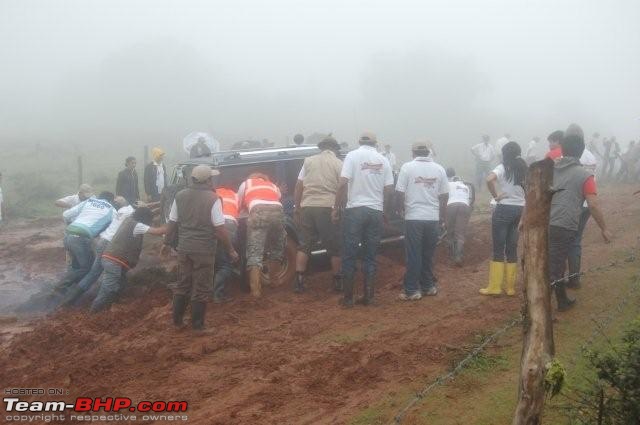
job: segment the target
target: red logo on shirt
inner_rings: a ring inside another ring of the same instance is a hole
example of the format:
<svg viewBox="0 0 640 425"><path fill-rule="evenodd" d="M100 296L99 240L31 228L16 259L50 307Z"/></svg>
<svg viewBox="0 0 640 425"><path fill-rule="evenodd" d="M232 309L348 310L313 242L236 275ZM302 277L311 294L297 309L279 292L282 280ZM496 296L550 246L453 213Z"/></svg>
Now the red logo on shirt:
<svg viewBox="0 0 640 425"><path fill-rule="evenodd" d="M426 187L433 188L437 180L437 178L430 178L419 176L414 179L414 183L417 184L421 184L425 186Z"/></svg>
<svg viewBox="0 0 640 425"><path fill-rule="evenodd" d="M373 163L365 162L361 164L361 171L369 171L370 173L379 174L381 173L383 167L383 163Z"/></svg>

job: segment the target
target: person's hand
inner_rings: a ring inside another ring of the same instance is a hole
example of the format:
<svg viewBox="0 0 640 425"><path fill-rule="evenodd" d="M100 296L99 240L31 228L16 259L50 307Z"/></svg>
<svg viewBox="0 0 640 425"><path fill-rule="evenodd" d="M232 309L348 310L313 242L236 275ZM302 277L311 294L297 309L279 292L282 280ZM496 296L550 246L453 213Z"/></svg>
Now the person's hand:
<svg viewBox="0 0 640 425"><path fill-rule="evenodd" d="M293 215L294 223L296 226L297 227L301 227L301 214L300 207L296 207L298 206L294 207L294 211Z"/></svg>
<svg viewBox="0 0 640 425"><path fill-rule="evenodd" d="M168 245L164 245L161 247L160 254L161 258L165 259L168 258L169 255L171 251L171 247Z"/></svg>
<svg viewBox="0 0 640 425"><path fill-rule="evenodd" d="M605 243L610 243L613 236L611 232L607 229L603 229L601 233Z"/></svg>
<svg viewBox="0 0 640 425"><path fill-rule="evenodd" d="M524 224L522 220L521 220L518 225L518 230L519 232L523 232L524 226Z"/></svg>
<svg viewBox="0 0 640 425"><path fill-rule="evenodd" d="M503 193L498 194L494 199L498 202L507 197L507 194L503 192Z"/></svg>
<svg viewBox="0 0 640 425"><path fill-rule="evenodd" d="M239 255L235 249L233 247L228 253L228 255L232 263L237 263L235 262L239 261Z"/></svg>
<svg viewBox="0 0 640 425"><path fill-rule="evenodd" d="M338 209L334 208L333 208L331 212L331 219L334 224L337 224L339 221L340 217L340 213Z"/></svg>

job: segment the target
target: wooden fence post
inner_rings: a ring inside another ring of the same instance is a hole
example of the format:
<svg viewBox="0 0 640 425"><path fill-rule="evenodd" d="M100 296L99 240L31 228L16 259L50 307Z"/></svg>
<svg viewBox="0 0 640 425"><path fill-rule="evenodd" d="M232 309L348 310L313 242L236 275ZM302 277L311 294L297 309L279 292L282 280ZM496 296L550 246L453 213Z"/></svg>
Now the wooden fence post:
<svg viewBox="0 0 640 425"><path fill-rule="evenodd" d="M84 183L83 172L83 168L82 155L77 156L77 169L78 175L77 173L78 179L78 186L82 185Z"/></svg>
<svg viewBox="0 0 640 425"><path fill-rule="evenodd" d="M536 425L541 423L545 397L545 384L546 365L551 361L555 351L554 347L551 311L551 293L548 260L548 230L552 195L551 188L553 180L553 163L550 159L533 163L529 169L526 187L526 205L523 225L524 299L524 318L523 327L524 333L517 406L512 425Z"/></svg>

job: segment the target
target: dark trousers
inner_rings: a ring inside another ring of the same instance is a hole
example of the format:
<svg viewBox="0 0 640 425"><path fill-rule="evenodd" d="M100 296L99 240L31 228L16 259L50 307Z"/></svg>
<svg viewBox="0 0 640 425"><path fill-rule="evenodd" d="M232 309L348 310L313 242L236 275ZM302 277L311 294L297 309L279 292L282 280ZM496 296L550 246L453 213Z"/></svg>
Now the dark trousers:
<svg viewBox="0 0 640 425"><path fill-rule="evenodd" d="M492 216L493 259L493 261L500 262L517 263L517 249L519 234L518 227L523 208L522 206L508 205L498 204L495 209Z"/></svg>
<svg viewBox="0 0 640 425"><path fill-rule="evenodd" d="M569 251L576 237L578 231L566 229L558 226L549 226L549 260L550 278L552 282L556 282L554 288L559 307L570 302L567 296L565 286L565 282L559 280L564 278L565 270Z"/></svg>
<svg viewBox="0 0 640 425"><path fill-rule="evenodd" d="M190 253L178 252L178 281L174 291L174 295L183 295L189 297L195 302L206 302L211 291L211 286L213 271L215 253Z"/></svg>
<svg viewBox="0 0 640 425"><path fill-rule="evenodd" d="M574 274L580 272L581 266L581 242L586 225L590 217L590 211L587 207L583 207L580 218L578 231L570 248L568 254L568 258L569 274ZM571 280L575 282L579 281L579 276Z"/></svg>
<svg viewBox="0 0 640 425"><path fill-rule="evenodd" d="M433 263L433 258L438 240L439 230L439 221L415 220L406 220L405 225L406 270L404 281L404 290L406 295L410 296L418 292L425 292L434 286Z"/></svg>
<svg viewBox="0 0 640 425"><path fill-rule="evenodd" d="M213 295L215 299L223 299L225 296L225 285L227 281L234 273L234 266L225 249L217 249L215 259L215 272L213 282ZM232 220L225 220L225 227L229 235L232 245L236 246L238 224Z"/></svg>
<svg viewBox="0 0 640 425"><path fill-rule="evenodd" d="M466 229L471 215L471 207L463 203L456 202L448 205L446 210L447 220L447 234L449 242L451 243L455 242L459 250L462 251L465 240Z"/></svg>
<svg viewBox="0 0 640 425"><path fill-rule="evenodd" d="M356 270L356 262L360 244L362 244L363 254L363 272L367 279L374 279L376 271L376 256L383 230L383 212L367 207L346 208L344 216L344 238L342 258L342 274L345 280L353 280Z"/></svg>

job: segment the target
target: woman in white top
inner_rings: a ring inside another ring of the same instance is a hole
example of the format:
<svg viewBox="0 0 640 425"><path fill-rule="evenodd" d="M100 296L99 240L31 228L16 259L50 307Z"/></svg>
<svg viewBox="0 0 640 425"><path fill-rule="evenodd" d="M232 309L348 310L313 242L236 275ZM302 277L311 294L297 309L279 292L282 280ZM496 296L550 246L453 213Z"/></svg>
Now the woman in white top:
<svg viewBox="0 0 640 425"><path fill-rule="evenodd" d="M486 180L489 191L497 203L492 217L493 256L490 266L489 286L479 290L482 295L498 295L502 293L502 285L504 280L507 295L514 295L517 270L518 227L525 203L524 184L527 168L526 162L521 158L521 147L515 142L508 142L502 148L502 162L488 176Z"/></svg>

